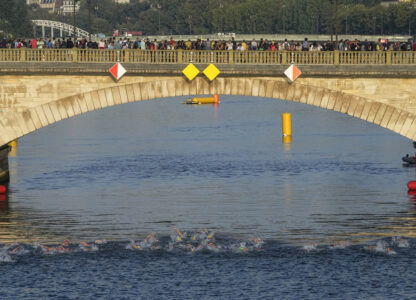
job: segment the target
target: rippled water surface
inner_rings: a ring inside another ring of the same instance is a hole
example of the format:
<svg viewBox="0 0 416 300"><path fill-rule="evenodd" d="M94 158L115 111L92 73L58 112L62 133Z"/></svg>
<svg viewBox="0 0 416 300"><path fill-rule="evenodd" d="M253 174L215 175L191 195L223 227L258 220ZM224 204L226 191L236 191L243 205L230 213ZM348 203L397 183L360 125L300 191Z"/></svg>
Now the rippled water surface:
<svg viewBox="0 0 416 300"><path fill-rule="evenodd" d="M405 184L416 177L415 168L404 168L400 157L413 151L409 140L379 127L345 115L300 104L257 98L224 96L219 107L182 105L183 98L172 98L123 105L86 114L57 123L20 139L16 157L10 157L11 180L7 202L0 202L0 246L13 242L19 243L21 249L15 253L0 252L0 269L9 289L0 288L6 298L26 297L109 298L277 298L411 298L414 278L416 208ZM187 232L205 229L216 233L224 251L205 249L199 253L180 250L171 251L168 246L146 251L125 249L130 240L142 240L150 231L163 241L172 233L174 226ZM79 249L79 242L106 239L108 243L99 247L99 251L46 254L36 248L40 245L56 245L69 238L73 249ZM281 113L290 111L293 122L293 140L291 144L282 144ZM230 251L230 245L253 241L253 236L265 240L261 248L247 252ZM399 248L390 238L403 235L410 244ZM348 244L344 249L332 248L339 240ZM381 249L374 247L383 242Z"/></svg>

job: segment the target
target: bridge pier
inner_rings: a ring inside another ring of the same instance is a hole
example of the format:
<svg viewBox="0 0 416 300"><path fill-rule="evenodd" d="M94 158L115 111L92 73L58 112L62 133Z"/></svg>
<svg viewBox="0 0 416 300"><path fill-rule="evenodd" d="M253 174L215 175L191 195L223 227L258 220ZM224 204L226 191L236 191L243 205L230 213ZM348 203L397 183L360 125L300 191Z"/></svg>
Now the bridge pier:
<svg viewBox="0 0 416 300"><path fill-rule="evenodd" d="M4 183L9 181L9 171L8 160L8 156L10 149L10 147L6 144L7 145L0 146L0 183Z"/></svg>

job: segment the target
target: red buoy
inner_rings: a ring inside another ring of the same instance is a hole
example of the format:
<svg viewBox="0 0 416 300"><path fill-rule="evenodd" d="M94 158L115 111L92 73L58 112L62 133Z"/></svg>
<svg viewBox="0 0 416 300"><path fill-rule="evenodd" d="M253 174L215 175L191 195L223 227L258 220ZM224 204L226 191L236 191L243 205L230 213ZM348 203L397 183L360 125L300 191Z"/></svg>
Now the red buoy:
<svg viewBox="0 0 416 300"><path fill-rule="evenodd" d="M7 190L5 186L1 185L0 186L0 194L2 194L6 193Z"/></svg>
<svg viewBox="0 0 416 300"><path fill-rule="evenodd" d="M408 184L408 189L411 190L416 190L416 181L409 181Z"/></svg>

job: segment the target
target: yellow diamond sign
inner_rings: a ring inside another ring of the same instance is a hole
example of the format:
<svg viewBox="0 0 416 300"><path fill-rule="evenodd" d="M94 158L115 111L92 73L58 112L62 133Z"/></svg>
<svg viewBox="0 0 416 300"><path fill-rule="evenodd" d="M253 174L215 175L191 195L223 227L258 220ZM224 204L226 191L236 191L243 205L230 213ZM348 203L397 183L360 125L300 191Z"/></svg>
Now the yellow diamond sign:
<svg viewBox="0 0 416 300"><path fill-rule="evenodd" d="M191 62L182 72L191 82L200 72Z"/></svg>
<svg viewBox="0 0 416 300"><path fill-rule="evenodd" d="M220 74L220 71L214 66L216 65L210 64L203 72L211 82L213 80Z"/></svg>

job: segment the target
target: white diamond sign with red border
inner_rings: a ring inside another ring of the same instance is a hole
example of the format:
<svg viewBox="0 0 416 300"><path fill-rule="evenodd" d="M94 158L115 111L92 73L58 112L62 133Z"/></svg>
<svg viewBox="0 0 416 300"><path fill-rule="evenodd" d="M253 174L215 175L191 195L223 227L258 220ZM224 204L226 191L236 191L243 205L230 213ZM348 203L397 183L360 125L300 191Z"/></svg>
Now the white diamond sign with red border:
<svg viewBox="0 0 416 300"><path fill-rule="evenodd" d="M289 78L289 79L292 83L293 82L300 76L302 72L293 64L283 73Z"/></svg>
<svg viewBox="0 0 416 300"><path fill-rule="evenodd" d="M117 81L126 73L126 69L119 63L117 63L112 67L111 67L109 71Z"/></svg>

